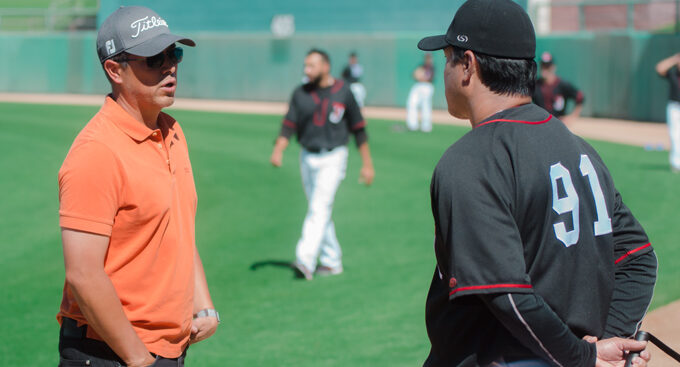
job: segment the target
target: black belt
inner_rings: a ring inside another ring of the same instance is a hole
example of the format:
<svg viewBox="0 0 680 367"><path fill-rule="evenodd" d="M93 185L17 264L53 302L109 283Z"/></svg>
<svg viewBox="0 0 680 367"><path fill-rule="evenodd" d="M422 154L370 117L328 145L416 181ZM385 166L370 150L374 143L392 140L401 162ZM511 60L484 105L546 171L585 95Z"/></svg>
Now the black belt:
<svg viewBox="0 0 680 367"><path fill-rule="evenodd" d="M78 322L76 320L66 317L62 317L62 324L61 328L63 337L67 338L72 339L80 340L89 339L88 343L95 343L100 344L106 354L110 352L112 356L118 357L115 353L105 342L94 339L87 338L87 324L83 324L82 326L77 326ZM161 358L172 361L177 361L180 357L174 358L167 358L161 356ZM157 357L157 355L153 353L149 353L154 357ZM187 347L182 355L185 356Z"/></svg>
<svg viewBox="0 0 680 367"><path fill-rule="evenodd" d="M337 148L337 146L332 148L327 148L309 147L304 147L305 150L311 153L317 154L320 153L325 152L329 152Z"/></svg>
<svg viewBox="0 0 680 367"><path fill-rule="evenodd" d="M76 320L66 317L62 317L62 325L61 327L63 336L68 338L75 339L85 339L87 334L87 325L78 326Z"/></svg>

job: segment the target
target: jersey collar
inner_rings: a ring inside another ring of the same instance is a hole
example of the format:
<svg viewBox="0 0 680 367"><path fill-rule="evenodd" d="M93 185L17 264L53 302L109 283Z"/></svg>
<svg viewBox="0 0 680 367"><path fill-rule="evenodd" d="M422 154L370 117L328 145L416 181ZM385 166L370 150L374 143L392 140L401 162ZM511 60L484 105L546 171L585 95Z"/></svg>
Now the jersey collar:
<svg viewBox="0 0 680 367"><path fill-rule="evenodd" d="M528 103L500 111L486 119L474 128L478 128L482 126L498 122L506 122L536 125L546 123L554 117L550 113L532 103Z"/></svg>

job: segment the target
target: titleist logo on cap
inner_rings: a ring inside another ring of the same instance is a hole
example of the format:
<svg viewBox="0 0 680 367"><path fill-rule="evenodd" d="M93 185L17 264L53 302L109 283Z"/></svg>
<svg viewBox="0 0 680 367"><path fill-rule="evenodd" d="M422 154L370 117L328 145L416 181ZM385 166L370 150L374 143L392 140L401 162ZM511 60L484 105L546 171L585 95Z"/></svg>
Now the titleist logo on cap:
<svg viewBox="0 0 680 367"><path fill-rule="evenodd" d="M130 28L136 29L136 33L130 37L135 38L137 37L143 32L157 27L164 26L167 28L168 26L165 20L159 17L151 16L151 17L147 16L137 20L131 23Z"/></svg>

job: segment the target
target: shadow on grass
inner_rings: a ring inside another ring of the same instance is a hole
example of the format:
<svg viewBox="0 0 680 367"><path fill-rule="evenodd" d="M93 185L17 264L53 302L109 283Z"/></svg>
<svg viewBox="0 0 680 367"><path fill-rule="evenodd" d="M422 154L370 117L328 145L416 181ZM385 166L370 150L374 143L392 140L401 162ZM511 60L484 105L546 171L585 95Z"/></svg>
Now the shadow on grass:
<svg viewBox="0 0 680 367"><path fill-rule="evenodd" d="M303 274L296 268L294 264L289 261L275 260L265 260L252 263L249 268L252 271L256 271L263 267L269 266L288 269L293 272L295 278L301 279L305 278Z"/></svg>

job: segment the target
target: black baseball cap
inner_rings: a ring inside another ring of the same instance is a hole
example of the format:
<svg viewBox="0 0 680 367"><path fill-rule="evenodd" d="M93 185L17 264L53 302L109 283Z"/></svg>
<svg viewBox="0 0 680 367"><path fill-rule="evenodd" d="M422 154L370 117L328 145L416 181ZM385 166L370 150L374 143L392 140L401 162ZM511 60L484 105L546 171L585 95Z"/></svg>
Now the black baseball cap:
<svg viewBox="0 0 680 367"><path fill-rule="evenodd" d="M97 43L97 51L101 63L108 59L123 52L138 56L149 57L158 54L171 45L177 42L194 47L196 42L188 38L171 34L167 22L151 9L140 6L121 6L103 22L98 32Z"/></svg>
<svg viewBox="0 0 680 367"><path fill-rule="evenodd" d="M418 48L425 51L433 51L443 49L449 46L454 46L492 56L505 58L522 59L531 59L535 58L536 39L533 25L526 11L519 5L511 0L467 0L457 11L445 35L432 36L424 38L418 43Z"/></svg>

